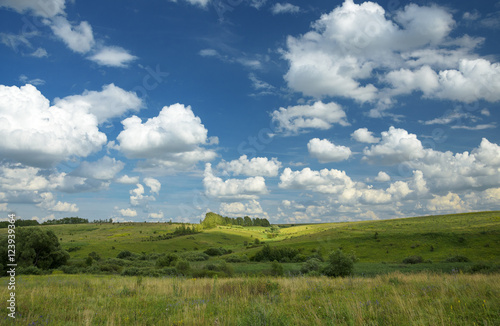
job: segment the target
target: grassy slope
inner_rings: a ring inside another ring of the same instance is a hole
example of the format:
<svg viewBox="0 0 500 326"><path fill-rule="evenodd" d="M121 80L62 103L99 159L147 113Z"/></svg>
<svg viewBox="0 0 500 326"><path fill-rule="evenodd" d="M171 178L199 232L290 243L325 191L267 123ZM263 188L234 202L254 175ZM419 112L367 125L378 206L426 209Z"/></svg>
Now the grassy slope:
<svg viewBox="0 0 500 326"><path fill-rule="evenodd" d="M164 234L173 232L176 226L160 223L132 223L42 226L54 231L65 249L78 246L82 249L70 253L73 259L83 259L94 250L104 258L115 257L122 250L129 250L136 253L169 252L177 251L204 250L210 247L224 247L236 252L251 255L258 251L261 247L247 248L243 245L244 241L251 243L257 238L275 246L285 246L300 249L307 255L313 250L319 250L324 256L331 251L341 247L347 252L354 251L361 263L380 262L400 262L404 258L411 255L420 255L433 261L441 261L451 255L464 255L475 261L483 261L500 262L500 211L435 216L430 216L389 220L320 224L302 225L282 228L280 236L274 239L267 239L263 227L218 227L199 234L183 236L167 240L153 241L142 241Z"/></svg>

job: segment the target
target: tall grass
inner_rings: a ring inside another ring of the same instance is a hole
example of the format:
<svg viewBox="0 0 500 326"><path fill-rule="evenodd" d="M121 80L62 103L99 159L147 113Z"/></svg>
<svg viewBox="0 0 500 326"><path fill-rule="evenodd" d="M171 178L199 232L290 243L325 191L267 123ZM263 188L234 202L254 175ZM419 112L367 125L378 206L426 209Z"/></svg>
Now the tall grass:
<svg viewBox="0 0 500 326"><path fill-rule="evenodd" d="M393 273L372 278L340 278L334 279L323 277L202 279L121 277L113 276L65 275L31 276L19 276L17 280L16 297L18 312L16 322L23 325L475 325L500 325L500 275L467 275L463 274L449 275L422 273L409 275L398 273ZM1 278L0 298L7 298L7 278ZM7 325L13 324L4 309L4 316L0 316L0 324Z"/></svg>

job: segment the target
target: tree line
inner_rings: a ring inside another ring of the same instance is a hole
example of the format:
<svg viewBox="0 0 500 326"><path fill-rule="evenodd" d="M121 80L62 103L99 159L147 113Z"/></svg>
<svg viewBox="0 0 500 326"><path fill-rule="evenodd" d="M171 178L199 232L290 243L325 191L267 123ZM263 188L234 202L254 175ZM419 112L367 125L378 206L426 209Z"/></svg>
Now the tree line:
<svg viewBox="0 0 500 326"><path fill-rule="evenodd" d="M205 219L199 222L203 227L207 229L222 225L254 226L261 226L266 227L270 226L270 222L264 218L251 218L247 216L234 218L229 217L225 217L215 213L210 212L205 215Z"/></svg>

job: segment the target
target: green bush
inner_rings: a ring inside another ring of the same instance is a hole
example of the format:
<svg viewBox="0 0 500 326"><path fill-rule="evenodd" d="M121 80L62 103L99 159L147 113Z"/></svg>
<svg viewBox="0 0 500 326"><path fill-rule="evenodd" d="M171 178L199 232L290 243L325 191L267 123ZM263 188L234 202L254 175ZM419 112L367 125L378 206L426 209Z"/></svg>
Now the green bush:
<svg viewBox="0 0 500 326"><path fill-rule="evenodd" d="M178 274L181 274L187 276L191 268L189 262L185 260L179 260L178 262L177 260L176 269Z"/></svg>
<svg viewBox="0 0 500 326"><path fill-rule="evenodd" d="M313 258L317 259L322 262L324 261L323 257L318 252L314 252L314 253L308 256L307 259L308 260Z"/></svg>
<svg viewBox="0 0 500 326"><path fill-rule="evenodd" d="M96 261L100 261L101 259L101 258L97 253L93 251L94 252L89 253L88 256L92 258L92 259Z"/></svg>
<svg viewBox="0 0 500 326"><path fill-rule="evenodd" d="M295 256L292 261L297 263L300 262L305 262L307 260L307 256L306 256L303 254L299 254Z"/></svg>
<svg viewBox="0 0 500 326"><path fill-rule="evenodd" d="M155 263L156 267L161 268L175 265L175 263L178 259L178 256L174 254L170 253L169 254L159 257Z"/></svg>
<svg viewBox="0 0 500 326"><path fill-rule="evenodd" d="M226 262L231 263L248 262L249 260L249 258L245 255L237 255L233 254L226 257L224 259Z"/></svg>
<svg viewBox="0 0 500 326"><path fill-rule="evenodd" d="M207 254L198 252L189 252L187 253L182 255L183 259L189 261L205 261L209 259L209 257Z"/></svg>
<svg viewBox="0 0 500 326"><path fill-rule="evenodd" d="M43 271L35 266L29 266L22 268L22 267L18 269L18 274L29 275L42 275L43 273Z"/></svg>
<svg viewBox="0 0 500 326"><path fill-rule="evenodd" d="M354 267L354 263L356 259L354 255L348 255L341 251L343 250L338 249L338 250L331 253L328 259L328 265L324 268L323 273L328 276L333 277L343 277L351 275L353 271Z"/></svg>
<svg viewBox="0 0 500 326"><path fill-rule="evenodd" d="M228 264L224 261L219 264L218 269L223 272L226 276L230 277L233 276L234 272L234 270L232 266Z"/></svg>
<svg viewBox="0 0 500 326"><path fill-rule="evenodd" d="M72 266L66 265L64 266L62 266L61 269L65 274L76 274L80 273L80 269L76 266Z"/></svg>
<svg viewBox="0 0 500 326"><path fill-rule="evenodd" d="M447 262L455 263L460 262L470 262L470 259L468 257L460 255L457 255L449 257L444 261Z"/></svg>
<svg viewBox="0 0 500 326"><path fill-rule="evenodd" d="M321 262L319 259L315 258L310 258L303 264L301 268L301 272L305 274L314 271L319 271L321 266Z"/></svg>
<svg viewBox="0 0 500 326"><path fill-rule="evenodd" d="M292 262L295 256L299 254L298 250L287 247L281 248L272 248L266 243L263 248L253 257L253 260L258 261L280 261L287 258Z"/></svg>
<svg viewBox="0 0 500 326"><path fill-rule="evenodd" d="M278 261L274 260L271 264L271 270L270 274L273 276L283 276L284 272L284 268L283 267Z"/></svg>
<svg viewBox="0 0 500 326"><path fill-rule="evenodd" d="M414 264L423 263L424 261L424 259L420 256L410 256L405 258L404 258L402 262L405 264Z"/></svg>
<svg viewBox="0 0 500 326"><path fill-rule="evenodd" d="M113 273L111 274L120 273L122 269L123 268L119 265L106 263L99 265L100 271L107 273Z"/></svg>
<svg viewBox="0 0 500 326"><path fill-rule="evenodd" d="M132 257L132 253L130 251L126 250L125 251L121 251L117 256L117 258L122 259L124 259Z"/></svg>
<svg viewBox="0 0 500 326"><path fill-rule="evenodd" d="M134 276L141 275L141 272L139 268L135 267L129 267L124 269L123 269L121 273L122 276Z"/></svg>
<svg viewBox="0 0 500 326"><path fill-rule="evenodd" d="M204 251L204 253L210 256L219 256L232 253L232 250L228 250L221 247L217 248L210 248Z"/></svg>

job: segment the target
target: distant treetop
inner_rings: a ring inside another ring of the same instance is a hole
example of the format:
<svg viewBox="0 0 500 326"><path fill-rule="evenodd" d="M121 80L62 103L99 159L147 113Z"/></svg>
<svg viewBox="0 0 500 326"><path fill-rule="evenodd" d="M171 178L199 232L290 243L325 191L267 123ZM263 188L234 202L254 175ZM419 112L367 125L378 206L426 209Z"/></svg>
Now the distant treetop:
<svg viewBox="0 0 500 326"><path fill-rule="evenodd" d="M205 220L201 221L201 225L206 229L213 228L220 225L229 225L252 226L261 226L266 227L270 226L270 222L266 219L254 218L253 219L247 216L234 218L224 217L218 214L212 212L206 213Z"/></svg>

